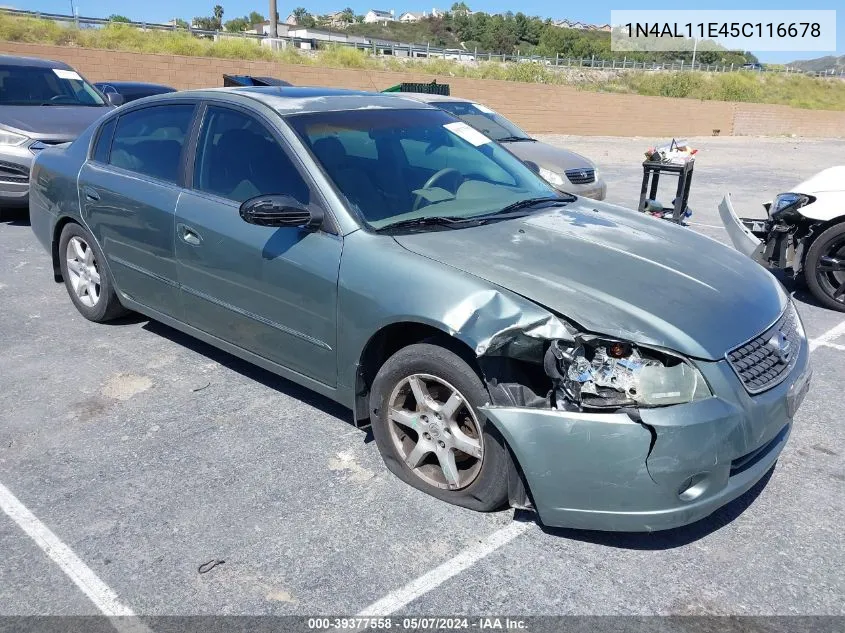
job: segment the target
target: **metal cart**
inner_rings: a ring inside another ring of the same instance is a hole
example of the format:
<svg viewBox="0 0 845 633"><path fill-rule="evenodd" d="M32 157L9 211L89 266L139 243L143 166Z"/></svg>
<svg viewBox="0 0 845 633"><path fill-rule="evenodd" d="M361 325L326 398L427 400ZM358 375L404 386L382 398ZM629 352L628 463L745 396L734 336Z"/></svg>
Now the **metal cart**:
<svg viewBox="0 0 845 633"><path fill-rule="evenodd" d="M666 163L647 160L643 162L643 178L638 209L641 213L646 211L646 201L651 200L656 200L660 175L665 173L677 176L678 180L676 194L673 207L663 207L663 212L672 212L671 221L681 224L687 207L695 159L691 159L682 164Z"/></svg>

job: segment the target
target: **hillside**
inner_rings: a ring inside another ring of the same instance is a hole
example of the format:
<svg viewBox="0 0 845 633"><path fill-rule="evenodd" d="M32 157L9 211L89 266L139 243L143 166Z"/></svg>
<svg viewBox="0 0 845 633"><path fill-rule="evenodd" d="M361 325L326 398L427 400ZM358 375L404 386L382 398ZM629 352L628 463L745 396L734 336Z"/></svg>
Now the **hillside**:
<svg viewBox="0 0 845 633"><path fill-rule="evenodd" d="M786 65L792 68L797 68L806 72L825 72L833 70L835 74L845 70L845 55L837 57L835 56L825 56L808 60L800 60L792 62Z"/></svg>
<svg viewBox="0 0 845 633"><path fill-rule="evenodd" d="M611 51L610 33L597 31L585 31L554 26L551 21L522 14L489 15L479 12L471 15L448 13L442 17L428 17L414 23L389 22L384 24L351 24L345 29L348 33L368 37L424 45L428 43L435 46L510 55L518 52L523 55L537 55L546 57L611 59L615 58L649 62L672 62L680 60L691 61L692 52L641 51L621 53ZM757 61L754 55L724 50L698 51L697 62L704 64L738 64Z"/></svg>

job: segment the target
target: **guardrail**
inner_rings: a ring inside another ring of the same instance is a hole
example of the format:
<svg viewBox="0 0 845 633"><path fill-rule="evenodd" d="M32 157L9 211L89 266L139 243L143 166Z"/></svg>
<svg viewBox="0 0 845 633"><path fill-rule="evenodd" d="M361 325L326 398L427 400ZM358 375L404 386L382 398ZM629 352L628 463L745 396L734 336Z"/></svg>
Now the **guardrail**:
<svg viewBox="0 0 845 633"><path fill-rule="evenodd" d="M310 50L340 45L367 51L378 56L391 56L411 58L439 58L465 63L480 61L511 63L535 63L551 69L574 68L586 68L612 70L731 72L773 72L821 77L845 78L845 71L811 72L785 66L762 66L752 67L734 64L693 64L684 61L666 62L644 62L626 59L574 58L557 56L549 57L515 54L500 54L476 50L454 49L432 46L428 44L413 44L360 36L361 41L345 41L341 39L326 39L318 37L301 37L281 36L273 39L268 35L256 33L205 30L168 24L141 22L115 22L108 19L4 8L0 8L0 13L50 20L82 28L99 28L112 24L126 25L140 29L189 33L194 36L218 39L223 38L248 38L259 42L272 39L283 41L296 48ZM348 37L343 31L330 32L315 28L336 38Z"/></svg>

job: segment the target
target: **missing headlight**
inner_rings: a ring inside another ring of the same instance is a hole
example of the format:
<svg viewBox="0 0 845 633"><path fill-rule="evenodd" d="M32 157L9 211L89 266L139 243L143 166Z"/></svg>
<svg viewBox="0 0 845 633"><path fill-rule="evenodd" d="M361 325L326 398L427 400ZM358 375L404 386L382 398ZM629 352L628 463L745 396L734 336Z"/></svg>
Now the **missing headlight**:
<svg viewBox="0 0 845 633"><path fill-rule="evenodd" d="M569 410L580 409L606 409L630 406L649 407L679 404L711 396L709 388L698 370L685 360L659 351L641 348L627 342L596 339L581 339L574 345L561 341L552 341L545 358L544 367L554 386L552 401L557 408Z"/></svg>

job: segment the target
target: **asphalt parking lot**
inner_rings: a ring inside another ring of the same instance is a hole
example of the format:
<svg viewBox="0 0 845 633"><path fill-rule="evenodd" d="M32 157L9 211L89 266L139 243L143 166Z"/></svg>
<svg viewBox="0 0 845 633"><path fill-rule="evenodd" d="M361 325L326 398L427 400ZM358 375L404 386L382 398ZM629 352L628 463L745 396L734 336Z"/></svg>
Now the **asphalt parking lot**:
<svg viewBox="0 0 845 633"><path fill-rule="evenodd" d="M0 224L0 485L33 515L32 530L43 524L67 549L51 555L6 513L0 513L0 615L101 613L103 604L116 604L143 615L403 613L441 615L478 614L845 614L845 430L842 405L845 382L845 315L819 308L801 288L790 284L813 346L814 381L796 420L791 438L771 476L716 515L683 529L644 535L543 530L528 516L515 524L513 510L484 515L446 505L403 484L385 469L370 434L351 425L351 413L328 400L157 323L132 317L109 326L83 320L52 276L49 259L32 234L24 214L8 214ZM845 156L845 141L706 138L692 140L701 149L692 186L693 229L725 242L716 207L724 191L731 191L738 211L763 216L762 202ZM637 204L643 153L650 139L546 137L595 159L609 184L609 201L627 206ZM213 559L226 561L201 575L197 568ZM101 582L82 591L87 569Z"/></svg>

